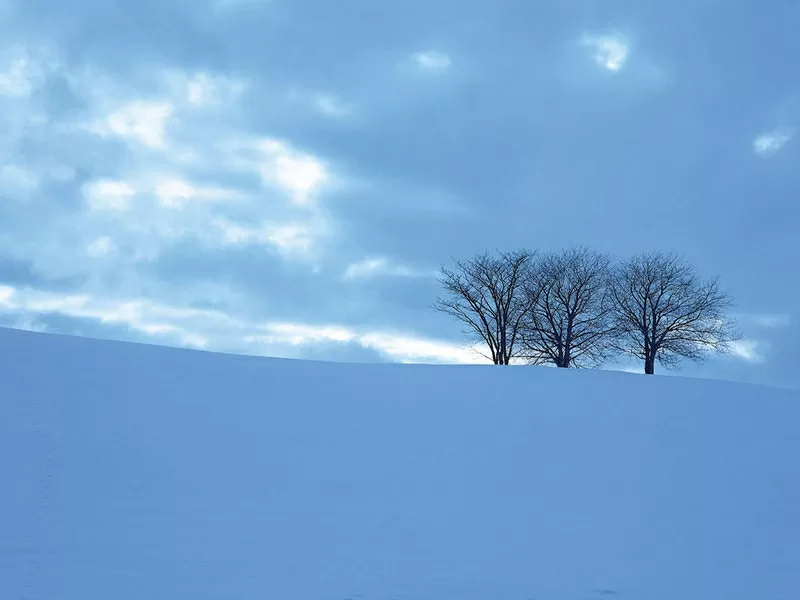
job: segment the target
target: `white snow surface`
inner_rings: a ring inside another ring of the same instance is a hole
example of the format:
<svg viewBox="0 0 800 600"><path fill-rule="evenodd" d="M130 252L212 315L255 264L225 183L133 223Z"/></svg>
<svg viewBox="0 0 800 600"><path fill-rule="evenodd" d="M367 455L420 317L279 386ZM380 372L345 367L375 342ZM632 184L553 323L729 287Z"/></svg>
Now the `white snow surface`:
<svg viewBox="0 0 800 600"><path fill-rule="evenodd" d="M730 383L609 372L520 367L351 365L246 357L0 329L0 600L794 600L800 592L800 392Z"/></svg>

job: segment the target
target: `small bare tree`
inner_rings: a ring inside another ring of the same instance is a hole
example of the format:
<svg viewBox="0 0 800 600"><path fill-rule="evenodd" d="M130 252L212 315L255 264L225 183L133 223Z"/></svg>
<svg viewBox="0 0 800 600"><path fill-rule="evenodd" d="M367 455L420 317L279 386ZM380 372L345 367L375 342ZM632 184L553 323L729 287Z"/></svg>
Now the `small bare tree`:
<svg viewBox="0 0 800 600"><path fill-rule="evenodd" d="M454 317L464 324L466 334L483 342L489 350L487 358L497 365L508 365L516 355L522 319L529 308L523 287L528 267L533 259L532 253L523 249L509 253L503 253L498 256L483 254L466 261L457 261L454 269L441 268L441 282L446 295L438 300L434 306L438 310Z"/></svg>
<svg viewBox="0 0 800 600"><path fill-rule="evenodd" d="M561 368L591 366L600 365L607 355L613 326L611 305L608 301L606 288L611 260L607 256L584 248L574 248L545 255L531 271L525 286L525 292L531 307L525 318L521 343L526 358L533 364L552 363Z"/></svg>
<svg viewBox="0 0 800 600"><path fill-rule="evenodd" d="M720 290L717 278L702 282L696 275L692 267L676 255L660 253L646 253L634 257L615 269L609 287L614 310L617 347L621 351L644 361L645 374L653 374L656 361L668 368L676 366L681 359L700 361L711 351L727 352L731 342L740 337L725 313L731 304L728 294Z"/></svg>

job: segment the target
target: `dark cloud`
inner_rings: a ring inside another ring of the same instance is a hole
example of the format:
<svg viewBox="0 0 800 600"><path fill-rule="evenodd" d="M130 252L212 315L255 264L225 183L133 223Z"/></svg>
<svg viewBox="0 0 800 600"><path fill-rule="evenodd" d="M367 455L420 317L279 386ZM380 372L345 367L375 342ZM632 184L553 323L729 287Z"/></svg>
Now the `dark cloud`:
<svg viewBox="0 0 800 600"><path fill-rule="evenodd" d="M17 287L30 287L57 292L70 290L80 286L83 282L83 277L50 277L37 270L32 261L17 258L6 255L0 253L0 284L5 284Z"/></svg>

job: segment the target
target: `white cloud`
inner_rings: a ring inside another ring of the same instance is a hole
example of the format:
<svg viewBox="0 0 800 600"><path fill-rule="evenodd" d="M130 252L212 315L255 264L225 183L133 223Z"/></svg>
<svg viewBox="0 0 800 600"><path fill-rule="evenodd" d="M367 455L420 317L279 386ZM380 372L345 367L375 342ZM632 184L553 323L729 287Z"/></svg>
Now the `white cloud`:
<svg viewBox="0 0 800 600"><path fill-rule="evenodd" d="M82 189L83 195L91 209L96 210L103 210L126 211L131 209L132 205L132 201L137 191L129 182L103 179L85 184Z"/></svg>
<svg viewBox="0 0 800 600"><path fill-rule="evenodd" d="M7 307L13 307L13 298L16 292L15 288L7 285L0 285L0 306Z"/></svg>
<svg viewBox="0 0 800 600"><path fill-rule="evenodd" d="M372 349L392 360L407 363L444 363L467 364L487 363L484 359L472 349L445 342L382 331L361 331L338 325L321 325L280 321L257 324L245 319L239 319L219 310L199 309L153 303L143 299L104 299L87 294L65 295L0 285L0 310L30 320L41 314L58 314L69 317L94 320L101 323L126 326L145 335L172 340L179 345L216 350L222 349L275 356L296 356L298 347L324 343L356 344L366 349Z"/></svg>
<svg viewBox="0 0 800 600"><path fill-rule="evenodd" d="M73 318L90 319L106 324L124 325L135 331L154 336L167 336L177 341L180 345L201 348L206 346L208 341L202 334L188 329L182 324L167 323L163 320L171 316L179 321L199 321L206 320L213 322L216 311L203 311L195 309L178 309L153 304L143 300L129 300L119 301L98 299L88 294L70 295L61 295L29 289L0 289L0 307L7 312L18 313L30 318L42 314L57 314Z"/></svg>
<svg viewBox="0 0 800 600"><path fill-rule="evenodd" d="M731 350L733 355L748 362L758 364L764 362L765 358L763 353L764 349L764 345L762 342L751 340L739 340L731 343Z"/></svg>
<svg viewBox="0 0 800 600"><path fill-rule="evenodd" d="M449 343L391 333L369 332L359 332L342 326L300 324L294 323L273 323L261 325L262 334L246 336L246 341L253 343L300 346L322 343L354 343L364 348L374 350L392 360L404 363L482 364L487 360L472 349Z"/></svg>
<svg viewBox="0 0 800 600"><path fill-rule="evenodd" d="M413 59L419 69L427 71L438 72L444 71L448 69L452 66L452 62L448 54L437 51L424 51L413 54Z"/></svg>
<svg viewBox="0 0 800 600"><path fill-rule="evenodd" d="M315 238L315 234L309 226L301 224L288 224L274 227L269 231L268 240L280 250L286 254L305 253L311 250Z"/></svg>
<svg viewBox="0 0 800 600"><path fill-rule="evenodd" d="M587 34L581 40L580 44L590 48L592 52L592 57L598 65L607 70L614 72L620 71L624 66L629 57L630 51L630 47L628 42L623 37L615 35L591 35Z"/></svg>
<svg viewBox="0 0 800 600"><path fill-rule="evenodd" d="M782 128L784 129L776 129L762 134L755 138L753 142L753 149L756 154L763 157L770 157L777 153L793 139L795 133L793 129Z"/></svg>
<svg viewBox="0 0 800 600"><path fill-rule="evenodd" d="M181 208L194 201L214 202L236 200L242 197L237 191L221 187L209 186L196 186L179 177L167 177L157 182L154 187L154 192L159 201L164 207Z"/></svg>
<svg viewBox="0 0 800 600"><path fill-rule="evenodd" d="M343 343L350 342L356 339L356 334L344 327L332 326L317 326L293 323L275 323L271 324L265 324L261 328L266 334L254 336L246 336L246 342L261 342L277 344L287 344L295 346L324 342L338 342Z"/></svg>
<svg viewBox="0 0 800 600"><path fill-rule="evenodd" d="M0 165L0 184L9 196L15 186L30 190L39 184L32 174L45 179L57 177L68 180L87 170L99 173L95 180L79 181L82 206L45 215L36 229L0 241L35 262L38 271L54 277L86 276L99 287L113 275L116 283L135 292L149 287L151 275L139 269L140 263L155 260L183 241L201 244L208 249L248 245L264 245L288 261L317 260L323 244L334 230L329 214L316 202L319 192L337 182L330 167L322 158L294 146L291 141L252 136L231 125L229 110L203 110L232 98L242 85L212 74L157 70L138 79L126 80L89 67L62 72L69 86L86 107L88 117L51 123L43 113L44 126L35 129L27 125L21 133L51 148L45 165ZM86 146L76 142L88 132L129 142L129 146L99 157L93 154L99 139ZM0 98L0 102L25 108L38 102ZM16 150L0 142L0 159ZM21 204L13 209L30 212L38 209ZM59 167L63 159L74 168ZM233 179L236 187L224 187Z"/></svg>
<svg viewBox="0 0 800 600"><path fill-rule="evenodd" d="M86 249L100 235L110 235L126 253L116 252L121 259L152 260L178 239L191 238L211 247L251 245L269 246L290 259L306 259L317 253L320 243L330 230L330 218L316 202L320 191L334 182L330 167L319 157L294 147L289 140L250 136L229 126L228 110L203 110L235 101L247 85L240 80L202 71L192 73L173 69L154 72L149 79L147 97L118 80L93 71L74 76L71 85L83 92L94 116L90 120L90 130L105 137L118 137L144 146L131 154L123 167L109 177L83 185L85 204L93 212L91 222L100 226L78 241L81 260L87 257ZM227 176L256 175L263 189L250 190L251 181L237 189L206 182L194 174L206 171ZM346 109L334 96L319 94L317 110L340 114ZM313 101L314 95L306 94L303 101Z"/></svg>
<svg viewBox="0 0 800 600"><path fill-rule="evenodd" d="M129 140L134 140L149 148L156 149L161 149L166 146L165 131L167 123L173 113L174 108L172 103L167 101L152 101L134 100L121 106L100 120L92 124L90 129L99 135L120 137Z"/></svg>
<svg viewBox="0 0 800 600"><path fill-rule="evenodd" d="M236 190L215 186L194 185L178 175L153 177L149 175L139 179L133 177L126 180L113 180L101 179L83 185L83 195L91 209L98 210L128 211L133 207L132 200L137 194L152 194L161 206L172 209L183 208L193 202L216 203L243 199L243 195Z"/></svg>
<svg viewBox="0 0 800 600"><path fill-rule="evenodd" d="M345 271L344 278L348 280L382 276L395 277L414 277L435 276L434 272L420 272L401 265L394 264L384 257L372 257L350 264Z"/></svg>
<svg viewBox="0 0 800 600"><path fill-rule="evenodd" d="M424 363L433 362L440 363L469 364L486 363L485 359L471 349L452 344L424 339L387 334L371 333L360 337L358 342L365 347L374 349L396 361L406 363Z"/></svg>
<svg viewBox="0 0 800 600"><path fill-rule="evenodd" d="M291 193L296 203L301 204L307 203L313 191L325 181L327 174L324 166L316 157L291 150L283 143L273 140L265 140L260 143L260 147L267 159L261 166L260 171L262 178L266 181L276 182Z"/></svg>
<svg viewBox="0 0 800 600"><path fill-rule="evenodd" d="M219 217L215 222L222 235L223 242L228 245L243 245L256 244L272 246L284 254L288 255L301 256L310 253L317 240L324 232L320 230L316 230L311 225L299 223L290 223L276 224L265 222L255 226L235 223Z"/></svg>

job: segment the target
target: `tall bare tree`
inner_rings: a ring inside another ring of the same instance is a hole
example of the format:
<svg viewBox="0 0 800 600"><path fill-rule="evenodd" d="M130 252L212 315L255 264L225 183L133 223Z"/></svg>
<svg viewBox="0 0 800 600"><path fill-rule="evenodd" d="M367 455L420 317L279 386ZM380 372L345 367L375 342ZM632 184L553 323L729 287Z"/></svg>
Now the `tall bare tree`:
<svg viewBox="0 0 800 600"><path fill-rule="evenodd" d="M522 286L533 257L533 253L523 250L497 255L481 254L469 260L456 262L455 269L441 268L441 282L446 294L434 304L436 309L452 316L462 322L468 335L483 342L488 349L487 357L497 365L508 365L517 354L518 342L522 319L530 307Z"/></svg>
<svg viewBox="0 0 800 600"><path fill-rule="evenodd" d="M699 279L690 265L674 254L646 253L634 257L614 270L610 286L610 296L614 309L618 349L632 356L643 360L645 374L653 374L656 361L668 368L676 366L681 359L700 361L711 351L726 352L739 335L726 313L731 304L729 296L721 290L717 279L705 281Z"/></svg>
<svg viewBox="0 0 800 600"><path fill-rule="evenodd" d="M613 314L606 290L611 260L605 255L580 247L546 255L539 260L526 282L525 292L531 307L523 321L523 333L521 341L525 357L533 364L552 363L561 368L591 366L599 365L607 355L609 349L610 335L613 331Z"/></svg>

